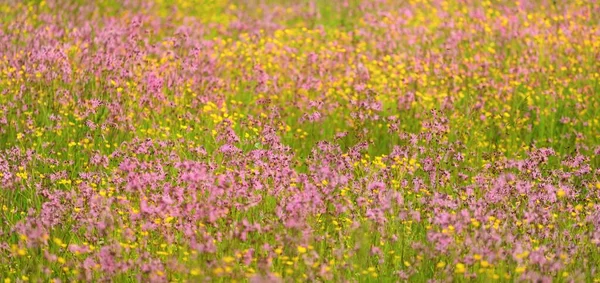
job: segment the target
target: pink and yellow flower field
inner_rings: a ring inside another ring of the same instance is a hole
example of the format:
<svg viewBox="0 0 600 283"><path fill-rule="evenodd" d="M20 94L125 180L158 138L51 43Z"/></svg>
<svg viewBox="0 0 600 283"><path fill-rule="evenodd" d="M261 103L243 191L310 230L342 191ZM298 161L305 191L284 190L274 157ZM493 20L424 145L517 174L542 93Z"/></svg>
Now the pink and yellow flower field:
<svg viewBox="0 0 600 283"><path fill-rule="evenodd" d="M600 282L600 2L593 0L493 0L195 0L4 0L0 6L0 282L568 282Z"/></svg>

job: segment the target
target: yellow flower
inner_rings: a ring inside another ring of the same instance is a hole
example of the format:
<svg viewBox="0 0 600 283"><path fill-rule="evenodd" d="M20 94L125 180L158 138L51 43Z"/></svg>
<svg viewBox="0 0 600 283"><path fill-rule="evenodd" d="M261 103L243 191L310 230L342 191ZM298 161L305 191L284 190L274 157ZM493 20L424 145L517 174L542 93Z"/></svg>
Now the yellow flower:
<svg viewBox="0 0 600 283"><path fill-rule="evenodd" d="M446 262L441 261L439 262L438 262L436 266L438 267L436 268L444 268L446 264L444 263Z"/></svg>
<svg viewBox="0 0 600 283"><path fill-rule="evenodd" d="M464 264L462 263L458 263L456 264L456 268L455 272L458 273L464 273L466 270L466 268Z"/></svg>
<svg viewBox="0 0 600 283"><path fill-rule="evenodd" d="M17 174L15 175L21 179L26 179L28 178L28 174L25 172L18 172L20 173L15 173Z"/></svg>
<svg viewBox="0 0 600 283"><path fill-rule="evenodd" d="M559 189L556 194L557 196L557 197L561 198L565 196L566 194L566 193L563 189Z"/></svg>
<svg viewBox="0 0 600 283"><path fill-rule="evenodd" d="M230 263L234 261L235 259L235 258L228 256L227 256L223 258L223 262L228 263Z"/></svg>
<svg viewBox="0 0 600 283"><path fill-rule="evenodd" d="M219 267L215 268L214 267L213 272L214 274L219 275L223 273L224 272L223 268Z"/></svg>
<svg viewBox="0 0 600 283"><path fill-rule="evenodd" d="M525 272L526 268L525 266L518 266L515 270L515 272L520 274L521 273Z"/></svg>
<svg viewBox="0 0 600 283"><path fill-rule="evenodd" d="M519 259L523 259L528 257L529 255L529 251L525 251L521 253L516 255L517 258Z"/></svg>
<svg viewBox="0 0 600 283"><path fill-rule="evenodd" d="M17 251L17 253L19 256L23 256L27 254L27 251L25 249L19 248Z"/></svg>
<svg viewBox="0 0 600 283"><path fill-rule="evenodd" d="M297 249L297 251L301 254L306 253L307 251L307 249L306 248L302 246L298 246Z"/></svg>

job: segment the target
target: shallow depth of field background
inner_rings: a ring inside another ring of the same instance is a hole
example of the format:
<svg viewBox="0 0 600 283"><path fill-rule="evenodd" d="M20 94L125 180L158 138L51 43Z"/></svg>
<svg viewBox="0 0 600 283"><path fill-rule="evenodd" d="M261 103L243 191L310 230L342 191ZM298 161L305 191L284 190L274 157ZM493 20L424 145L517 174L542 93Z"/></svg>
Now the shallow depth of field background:
<svg viewBox="0 0 600 283"><path fill-rule="evenodd" d="M183 0L25 1L8 0L0 2L0 278L5 283L95 281L132 282L429 282L600 282L600 5L597 1L353 0L187 1Z"/></svg>

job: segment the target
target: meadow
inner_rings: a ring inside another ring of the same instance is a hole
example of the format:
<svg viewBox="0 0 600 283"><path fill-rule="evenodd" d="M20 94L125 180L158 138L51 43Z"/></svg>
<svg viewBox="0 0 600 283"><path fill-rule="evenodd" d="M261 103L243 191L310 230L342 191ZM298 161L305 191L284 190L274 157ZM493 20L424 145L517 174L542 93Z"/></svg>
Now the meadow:
<svg viewBox="0 0 600 283"><path fill-rule="evenodd" d="M152 0L4 0L0 6L0 282L554 282L600 282L600 5L599 1L501 0Z"/></svg>

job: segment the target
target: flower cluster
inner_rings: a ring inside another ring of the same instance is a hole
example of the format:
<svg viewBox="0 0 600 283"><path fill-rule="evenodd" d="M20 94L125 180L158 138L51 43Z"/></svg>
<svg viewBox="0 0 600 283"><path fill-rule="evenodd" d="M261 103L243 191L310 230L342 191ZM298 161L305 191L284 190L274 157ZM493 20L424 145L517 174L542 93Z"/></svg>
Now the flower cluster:
<svg viewBox="0 0 600 283"><path fill-rule="evenodd" d="M449 282L453 281L600 282L600 25L600 4L593 1L386 0L270 1L209 0L97 1L44 0L0 2L0 160L0 279L4 282L138 281L145 282L293 282L298 281Z"/></svg>

